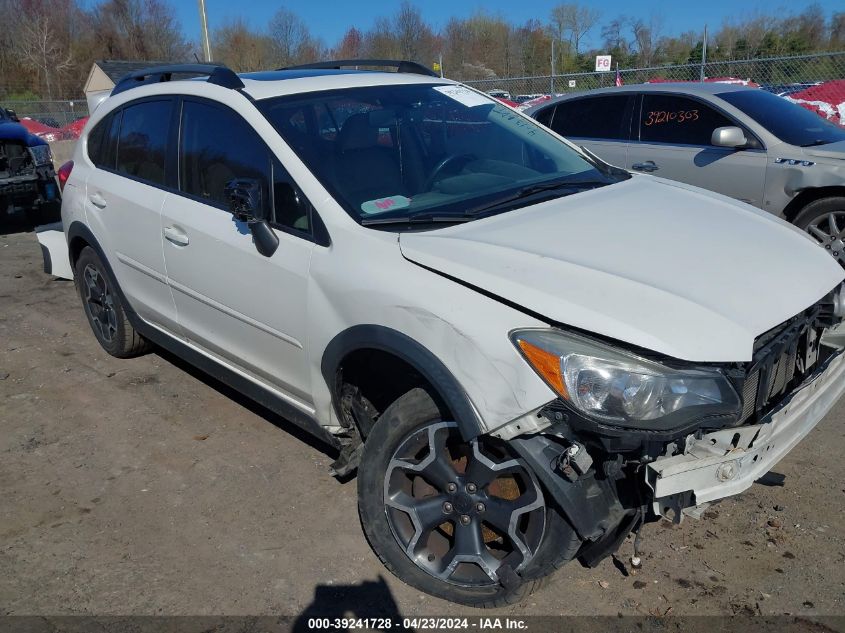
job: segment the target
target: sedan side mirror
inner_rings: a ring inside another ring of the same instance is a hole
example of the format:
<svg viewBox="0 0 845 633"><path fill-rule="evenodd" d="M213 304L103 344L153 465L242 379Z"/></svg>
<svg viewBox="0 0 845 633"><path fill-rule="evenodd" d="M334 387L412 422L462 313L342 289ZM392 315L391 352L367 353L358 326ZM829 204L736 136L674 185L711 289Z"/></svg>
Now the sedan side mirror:
<svg viewBox="0 0 845 633"><path fill-rule="evenodd" d="M246 222L252 234L255 245L259 253L267 257L272 256L279 244L279 239L268 223L264 216L263 193L264 188L260 179L242 178L229 181L224 190L224 194L229 201L229 207L235 218L240 221Z"/></svg>
<svg viewBox="0 0 845 633"><path fill-rule="evenodd" d="M747 140L742 129L735 126L726 126L717 128L713 132L711 138L711 144L718 147L735 148L739 148L747 145Z"/></svg>

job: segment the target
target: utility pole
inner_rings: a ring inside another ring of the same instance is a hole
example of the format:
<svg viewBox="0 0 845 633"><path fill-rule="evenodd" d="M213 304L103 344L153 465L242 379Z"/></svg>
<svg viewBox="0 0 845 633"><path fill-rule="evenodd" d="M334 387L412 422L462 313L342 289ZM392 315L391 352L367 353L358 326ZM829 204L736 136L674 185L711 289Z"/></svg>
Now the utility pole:
<svg viewBox="0 0 845 633"><path fill-rule="evenodd" d="M555 71L555 37L553 32L551 38L551 66L550 89L550 94L553 98L555 94L555 77L554 79Z"/></svg>
<svg viewBox="0 0 845 633"><path fill-rule="evenodd" d="M208 29L207 19L205 5L205 0L198 0L198 4L200 20L202 45L202 51L205 62L211 62L212 60L211 50Z"/></svg>
<svg viewBox="0 0 845 633"><path fill-rule="evenodd" d="M438 62L440 70L440 77L443 78L444 76L443 66L442 57L442 51L439 55L439 62Z"/></svg>
<svg viewBox="0 0 845 633"><path fill-rule="evenodd" d="M704 30L703 42L702 51L702 59L700 73L700 81L704 83L705 77L705 70L707 51L707 26L705 23Z"/></svg>

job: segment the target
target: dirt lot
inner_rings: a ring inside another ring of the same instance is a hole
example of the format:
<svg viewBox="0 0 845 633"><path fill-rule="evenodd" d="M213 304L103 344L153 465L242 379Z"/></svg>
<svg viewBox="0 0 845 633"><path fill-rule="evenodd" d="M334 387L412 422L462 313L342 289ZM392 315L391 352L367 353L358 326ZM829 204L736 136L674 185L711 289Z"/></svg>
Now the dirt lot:
<svg viewBox="0 0 845 633"><path fill-rule="evenodd" d="M284 421L251 404L170 356L155 354L124 362L104 354L91 335L72 284L44 275L34 233L0 234L0 584L0 614L298 614L313 606L372 616L393 608L404 615L479 614L423 595L387 574L368 547L357 521L355 481L340 484L327 473L332 457ZM624 566L632 546L626 542L617 561L607 560L592 571L572 563L530 599L500 614L742 614L845 615L845 402L775 469L785 476L785 486L760 485L707 511L706 520L648 525L644 533L645 566L633 576Z"/></svg>

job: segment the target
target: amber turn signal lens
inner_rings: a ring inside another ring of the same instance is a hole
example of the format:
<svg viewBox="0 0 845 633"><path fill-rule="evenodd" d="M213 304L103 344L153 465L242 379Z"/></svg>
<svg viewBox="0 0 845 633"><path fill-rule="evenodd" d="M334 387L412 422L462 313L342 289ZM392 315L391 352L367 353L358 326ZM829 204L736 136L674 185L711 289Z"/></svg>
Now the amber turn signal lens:
<svg viewBox="0 0 845 633"><path fill-rule="evenodd" d="M569 395L564 384L560 364L560 356L546 351L522 339L517 341L520 348L526 359L542 378L560 395L565 399L569 400Z"/></svg>

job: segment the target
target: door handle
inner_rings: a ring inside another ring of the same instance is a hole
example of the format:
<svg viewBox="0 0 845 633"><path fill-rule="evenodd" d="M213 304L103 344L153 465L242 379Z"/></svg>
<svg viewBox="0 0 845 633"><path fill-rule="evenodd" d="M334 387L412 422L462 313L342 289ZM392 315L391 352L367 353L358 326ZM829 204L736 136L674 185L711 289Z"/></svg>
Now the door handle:
<svg viewBox="0 0 845 633"><path fill-rule="evenodd" d="M163 232L166 239L172 243L179 246L187 246L189 243L189 237L184 231L174 226L169 226L164 228Z"/></svg>
<svg viewBox="0 0 845 633"><path fill-rule="evenodd" d="M649 160L641 163L634 163L631 168L638 171L649 172L653 172L659 169L658 165L653 161Z"/></svg>
<svg viewBox="0 0 845 633"><path fill-rule="evenodd" d="M104 208L108 205L106 201L100 193L94 193L89 196L89 201L95 206L100 209Z"/></svg>

